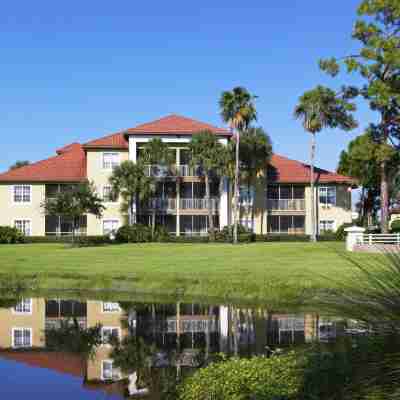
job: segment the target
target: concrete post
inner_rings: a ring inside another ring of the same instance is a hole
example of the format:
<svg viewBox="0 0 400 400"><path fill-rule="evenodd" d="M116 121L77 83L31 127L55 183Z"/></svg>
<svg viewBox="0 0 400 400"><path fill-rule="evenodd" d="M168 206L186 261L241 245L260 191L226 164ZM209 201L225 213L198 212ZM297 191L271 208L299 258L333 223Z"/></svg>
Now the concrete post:
<svg viewBox="0 0 400 400"><path fill-rule="evenodd" d="M346 250L349 251L354 251L354 247L358 244L363 242L363 237L365 230L366 229L361 227L355 226L354 226L347 228L343 230L347 233L346 240Z"/></svg>

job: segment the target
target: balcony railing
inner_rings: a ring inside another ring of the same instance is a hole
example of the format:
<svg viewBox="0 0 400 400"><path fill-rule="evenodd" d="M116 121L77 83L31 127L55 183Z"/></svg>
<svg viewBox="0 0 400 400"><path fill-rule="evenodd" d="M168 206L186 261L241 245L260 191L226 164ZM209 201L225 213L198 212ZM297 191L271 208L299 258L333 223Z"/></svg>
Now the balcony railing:
<svg viewBox="0 0 400 400"><path fill-rule="evenodd" d="M305 200L303 199L268 199L267 202L267 206L268 210L277 210L298 211L304 211L305 209Z"/></svg>
<svg viewBox="0 0 400 400"><path fill-rule="evenodd" d="M182 164L184 165L179 165L178 170L179 176L186 177L194 176L198 176L202 175L202 170L200 166L191 167L190 165Z"/></svg>
<svg viewBox="0 0 400 400"><path fill-rule="evenodd" d="M180 199L180 208L184 210L190 209L199 210L207 210L209 207L209 202L211 202L211 207L213 211L214 211L218 210L219 204L219 203L218 199L214 198L209 199L209 200L202 198L183 198L185 199Z"/></svg>
<svg viewBox="0 0 400 400"><path fill-rule="evenodd" d="M166 211L171 210L176 210L176 199L174 198L152 198L147 201L143 206L148 209L153 210L162 210Z"/></svg>
<svg viewBox="0 0 400 400"><path fill-rule="evenodd" d="M145 172L147 176L151 176L153 177L160 178L173 177L177 175L176 172L177 172L176 167L175 165L167 166L154 164L156 165L146 165L145 168Z"/></svg>

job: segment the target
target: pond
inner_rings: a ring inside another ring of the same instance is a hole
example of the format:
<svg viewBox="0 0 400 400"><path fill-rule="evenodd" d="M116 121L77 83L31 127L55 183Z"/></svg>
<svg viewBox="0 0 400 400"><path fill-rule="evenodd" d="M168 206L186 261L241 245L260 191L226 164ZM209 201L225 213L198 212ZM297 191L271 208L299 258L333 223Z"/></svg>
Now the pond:
<svg viewBox="0 0 400 400"><path fill-rule="evenodd" d="M281 312L258 306L190 303L177 301L163 302L120 301L103 299L85 300L64 297L0 299L0 374L2 381L0 388L0 398L26 399L27 395L42 399L78 399L122 399L134 395L144 395L151 399L173 398L175 384L198 368L219 357L221 353L248 356L256 354L268 355L280 348L299 345L316 340L328 342L355 330L347 321L338 318L322 316L317 312Z"/></svg>

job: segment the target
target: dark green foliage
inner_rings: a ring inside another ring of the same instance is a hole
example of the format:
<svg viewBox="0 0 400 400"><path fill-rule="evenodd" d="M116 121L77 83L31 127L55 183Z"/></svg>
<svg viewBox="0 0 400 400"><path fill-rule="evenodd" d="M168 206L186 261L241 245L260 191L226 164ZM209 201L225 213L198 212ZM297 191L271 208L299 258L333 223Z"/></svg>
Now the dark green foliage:
<svg viewBox="0 0 400 400"><path fill-rule="evenodd" d="M166 242L170 241L171 236L166 227L162 225L157 225L155 229L154 238L153 236L153 241L158 242Z"/></svg>
<svg viewBox="0 0 400 400"><path fill-rule="evenodd" d="M336 234L336 232L331 231L327 231L317 235L317 241L324 242L338 241Z"/></svg>
<svg viewBox="0 0 400 400"><path fill-rule="evenodd" d="M69 352L79 354L86 358L92 356L94 353L96 348L102 343L101 338L101 326L99 325L87 328L81 328L76 319L71 320L60 321L60 327L58 328L47 329L45 332L46 340L46 345L49 350Z"/></svg>
<svg viewBox="0 0 400 400"><path fill-rule="evenodd" d="M213 363L206 367L197 371L193 376L185 380L179 388L179 400L186 400L283 400L296 399L301 387L301 378L298 361L296 354L292 352L285 355L270 357L255 357L248 359L233 358L219 362Z"/></svg>
<svg viewBox="0 0 400 400"><path fill-rule="evenodd" d="M395 220L391 223L390 228L391 232L394 233L400 233L400 218L399 220Z"/></svg>
<svg viewBox="0 0 400 400"><path fill-rule="evenodd" d="M26 166L30 164L30 161L26 160L19 160L17 161L8 168L11 170L12 170L20 168L24 166Z"/></svg>
<svg viewBox="0 0 400 400"><path fill-rule="evenodd" d="M303 235L275 234L272 234L268 235L255 235L255 241L258 242L309 242L310 240L310 236L308 235Z"/></svg>
<svg viewBox="0 0 400 400"><path fill-rule="evenodd" d="M118 229L115 240L119 243L137 243L152 242L152 233L151 228L145 225L139 224L135 224L131 225L125 225Z"/></svg>
<svg viewBox="0 0 400 400"><path fill-rule="evenodd" d="M346 239L346 234L345 229L349 227L355 225L351 223L345 223L343 224L337 228L336 233L335 231L336 240L341 241L345 241Z"/></svg>
<svg viewBox="0 0 400 400"><path fill-rule="evenodd" d="M233 238L234 226L232 225L228 226L226 226L220 231L216 234L216 240L220 241L231 242L233 241ZM251 233L247 228L241 225L238 225L237 229L238 235L246 235Z"/></svg>
<svg viewBox="0 0 400 400"><path fill-rule="evenodd" d="M23 234L17 229L12 227L6 226L0 226L0 244L10 244L23 243L25 242L25 238Z"/></svg>
<svg viewBox="0 0 400 400"><path fill-rule="evenodd" d="M83 247L95 246L98 245L111 244L112 242L108 236L101 235L95 236L85 236L76 236L74 242L76 246ZM24 243L71 243L71 236L29 236L24 238Z"/></svg>

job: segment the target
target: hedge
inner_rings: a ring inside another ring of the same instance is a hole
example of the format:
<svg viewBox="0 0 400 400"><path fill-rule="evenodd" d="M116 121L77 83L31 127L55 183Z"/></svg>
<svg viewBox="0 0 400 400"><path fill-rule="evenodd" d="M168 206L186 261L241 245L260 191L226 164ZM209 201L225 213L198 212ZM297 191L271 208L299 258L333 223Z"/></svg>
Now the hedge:
<svg viewBox="0 0 400 400"><path fill-rule="evenodd" d="M82 247L95 246L109 244L113 243L108 236L99 235L97 236L75 236L74 241L74 245ZM68 243L72 244L72 240L71 236L25 236L24 239L24 243Z"/></svg>
<svg viewBox="0 0 400 400"><path fill-rule="evenodd" d="M206 367L195 372L193 376L186 379L178 388L178 400L246 400L250 399L257 400L285 400L296 399L302 388L302 380L297 357L293 351L285 355L275 356L269 358L263 357L255 357L248 359L233 358L219 362L212 363Z"/></svg>
<svg viewBox="0 0 400 400"><path fill-rule="evenodd" d="M24 241L24 237L22 233L17 229L12 227L6 226L0 226L0 243L3 244L8 244L23 243Z"/></svg>

